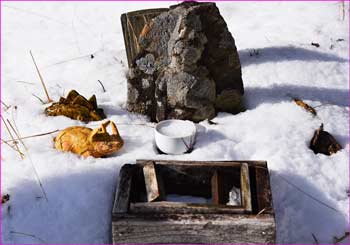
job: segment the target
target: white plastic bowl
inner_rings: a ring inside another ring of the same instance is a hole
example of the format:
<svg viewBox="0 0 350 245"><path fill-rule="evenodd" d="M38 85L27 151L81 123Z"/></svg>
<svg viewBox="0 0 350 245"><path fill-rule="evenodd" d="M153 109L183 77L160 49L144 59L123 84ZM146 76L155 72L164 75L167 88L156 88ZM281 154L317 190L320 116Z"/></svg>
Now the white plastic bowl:
<svg viewBox="0 0 350 245"><path fill-rule="evenodd" d="M187 152L192 149L195 142L196 132L196 127L194 123L190 121L184 120L171 119L171 120L160 121L155 128L155 142L158 149L167 154L182 154Z"/></svg>

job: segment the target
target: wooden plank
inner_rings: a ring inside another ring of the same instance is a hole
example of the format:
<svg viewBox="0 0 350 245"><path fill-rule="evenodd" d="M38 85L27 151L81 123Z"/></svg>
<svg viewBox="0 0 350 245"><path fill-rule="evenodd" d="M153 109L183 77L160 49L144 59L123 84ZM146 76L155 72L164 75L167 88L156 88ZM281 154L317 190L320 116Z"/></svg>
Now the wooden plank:
<svg viewBox="0 0 350 245"><path fill-rule="evenodd" d="M146 189L148 202L163 200L165 195L164 194L164 190L163 183L161 179L161 176L156 173L154 162L150 161L144 165L143 166L143 171Z"/></svg>
<svg viewBox="0 0 350 245"><path fill-rule="evenodd" d="M274 219L270 216L264 216L264 218L255 218L251 214L250 218L239 215L225 215L195 214L173 214L169 216L162 217L153 215L148 218L122 219L112 222L112 234L113 244L124 243L122 244L155 243L163 243L182 244L187 243L222 244L271 244L275 243L275 224Z"/></svg>
<svg viewBox="0 0 350 245"><path fill-rule="evenodd" d="M129 213L134 214L138 213L142 214L151 213L177 214L175 213L184 214L189 213L193 214L197 213L198 214L210 213L214 214L240 214L245 212L244 208L237 206L215 205L202 204L182 203L178 202L158 201L160 202L144 203L143 202L137 203L130 203Z"/></svg>
<svg viewBox="0 0 350 245"><path fill-rule="evenodd" d="M220 185L219 180L218 171L215 171L213 175L211 180L212 198L212 202L214 205L218 205L220 202Z"/></svg>
<svg viewBox="0 0 350 245"><path fill-rule="evenodd" d="M227 182L227 178L225 182L225 180L218 170L215 170L215 171L211 179L212 200L212 204L217 205L223 204L224 206L228 201L228 192L227 187L229 183L224 183Z"/></svg>
<svg viewBox="0 0 350 245"><path fill-rule="evenodd" d="M265 169L267 165L266 161L191 161L171 160L155 160L140 159L136 160L137 165L138 164L144 164L149 161L154 161L156 165L157 164L166 165L171 165L198 166L203 166L224 167L240 167L242 162L243 163L247 163L249 167L250 166L258 166L265 167Z"/></svg>
<svg viewBox="0 0 350 245"><path fill-rule="evenodd" d="M274 213L273 208L273 202L270 185L269 175L267 167L265 168L259 167L255 167L256 179L256 192L258 207L258 212L268 213L272 214Z"/></svg>
<svg viewBox="0 0 350 245"><path fill-rule="evenodd" d="M113 213L124 213L128 212L130 199L130 195L133 176L134 171L136 167L135 165L127 164L125 164L121 169L119 175L119 184L117 188L113 209Z"/></svg>
<svg viewBox="0 0 350 245"><path fill-rule="evenodd" d="M168 8L160 8L156 9L152 9L140 10L126 13L121 15L121 21L126 51L128 63L130 69L134 60L138 53L141 51L138 43L140 34L145 24L153 18L166 11L168 11Z"/></svg>
<svg viewBox="0 0 350 245"><path fill-rule="evenodd" d="M250 185L249 172L249 168L247 163L242 163L241 170L241 196L242 204L244 208L245 211L250 212L252 211L251 196Z"/></svg>

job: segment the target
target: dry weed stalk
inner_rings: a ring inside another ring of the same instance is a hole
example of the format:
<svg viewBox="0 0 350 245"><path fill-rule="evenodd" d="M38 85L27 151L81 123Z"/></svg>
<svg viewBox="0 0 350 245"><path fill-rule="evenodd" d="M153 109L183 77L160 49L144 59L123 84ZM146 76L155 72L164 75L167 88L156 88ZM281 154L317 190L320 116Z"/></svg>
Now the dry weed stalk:
<svg viewBox="0 0 350 245"><path fill-rule="evenodd" d="M1 118L10 136L13 141L15 150L16 151L18 152L22 160L23 158L24 160L24 155L20 150L17 144L17 141L15 141L10 129L3 117L1 115Z"/></svg>
<svg viewBox="0 0 350 245"><path fill-rule="evenodd" d="M19 138L8 140L3 140L2 139L3 143L9 144L8 143L15 141L27 139L37 137L43 136L55 133L59 131L58 129L56 130L54 130L49 132L43 133L27 136L26 136Z"/></svg>
<svg viewBox="0 0 350 245"><path fill-rule="evenodd" d="M7 125L6 122L8 123L13 131L17 137L17 140L21 143L24 148L28 158L31 164L35 175L42 192L47 202L48 202L48 200L45 189L44 188L38 173L32 160L27 147L24 143L20 136L20 134L18 131L18 129L16 130L8 119L6 121L1 117L9 132L13 141L16 142L15 145L18 149L19 150L17 143L14 138ZM22 152L23 156L25 155ZM23 160L23 157L22 158Z"/></svg>
<svg viewBox="0 0 350 245"><path fill-rule="evenodd" d="M14 231L10 231L11 234L14 234L26 236L34 238L41 242L45 244L46 244L48 243L44 240L32 234L20 232Z"/></svg>
<svg viewBox="0 0 350 245"><path fill-rule="evenodd" d="M42 76L35 61L34 57L31 51L30 50L30 54L32 58L32 59L37 71L39 77L43 87L48 100L48 103L53 102L53 101L49 96L47 89Z"/></svg>
<svg viewBox="0 0 350 245"><path fill-rule="evenodd" d="M1 100L1 104L5 107L4 110L6 111L12 106L9 106L2 101Z"/></svg>

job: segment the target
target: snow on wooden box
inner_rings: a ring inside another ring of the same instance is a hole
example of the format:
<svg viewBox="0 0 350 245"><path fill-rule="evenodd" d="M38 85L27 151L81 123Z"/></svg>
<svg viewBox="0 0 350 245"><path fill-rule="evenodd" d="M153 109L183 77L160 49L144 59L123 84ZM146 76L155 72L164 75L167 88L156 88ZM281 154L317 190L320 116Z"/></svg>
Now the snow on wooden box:
<svg viewBox="0 0 350 245"><path fill-rule="evenodd" d="M126 164L121 168L112 215L112 234L113 244L124 243L275 243L275 222L267 163L262 161L172 161L150 160L137 160L136 164ZM191 203L193 199L187 199L191 202L172 202L167 200L168 194L186 197L191 196L200 197L210 203ZM235 203L230 202L232 190L240 189L240 201Z"/></svg>

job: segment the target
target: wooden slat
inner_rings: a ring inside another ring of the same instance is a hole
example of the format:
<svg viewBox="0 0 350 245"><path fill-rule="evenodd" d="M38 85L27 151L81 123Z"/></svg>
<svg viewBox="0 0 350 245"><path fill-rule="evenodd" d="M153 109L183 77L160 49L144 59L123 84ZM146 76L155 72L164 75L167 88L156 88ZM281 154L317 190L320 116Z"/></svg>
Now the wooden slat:
<svg viewBox="0 0 350 245"><path fill-rule="evenodd" d="M244 208L237 206L215 205L199 204L185 203L162 201L157 202L147 203L142 202L138 203L130 203L130 207L129 211L131 214L140 213L144 214L149 213L157 213L172 214L176 213L181 214L206 214L204 213L213 214L225 214L223 213L232 214L241 214L245 212Z"/></svg>
<svg viewBox="0 0 350 245"><path fill-rule="evenodd" d="M156 173L156 169L154 163L155 162L150 161L143 166L143 171L145 182L148 202L158 201L164 199L164 190L163 183L160 176Z"/></svg>
<svg viewBox="0 0 350 245"><path fill-rule="evenodd" d="M256 219L254 215L236 215L186 214L172 214L168 216L152 215L147 216L135 216L135 218L122 219L112 222L112 236L114 244L143 244L147 243L156 244L182 244L186 243L222 244L273 244L276 242L275 237L275 223L273 217L264 215Z"/></svg>
<svg viewBox="0 0 350 245"><path fill-rule="evenodd" d="M249 172L249 168L247 163L242 163L241 170L241 196L242 204L244 208L245 211L250 212L252 211L251 196L250 185Z"/></svg>
<svg viewBox="0 0 350 245"><path fill-rule="evenodd" d="M113 209L113 213L124 213L128 212L130 199L130 195L132 182L133 173L135 169L136 165L126 164L121 168L119 175L119 184L117 188Z"/></svg>
<svg viewBox="0 0 350 245"><path fill-rule="evenodd" d="M273 204L269 178L269 175L267 167L265 168L259 167L255 167L256 179L256 187L258 207L258 212L262 211L264 213L268 213L272 214L274 213L273 208Z"/></svg>
<svg viewBox="0 0 350 245"><path fill-rule="evenodd" d="M216 167L214 166L221 167L240 167L242 163L246 163L250 166L257 166L266 167L266 161L191 161L171 160L155 160L139 159L135 161L138 164L144 164L149 161L153 161L157 164L166 165L176 165L197 166L211 166Z"/></svg>
<svg viewBox="0 0 350 245"><path fill-rule="evenodd" d="M214 205L218 205L219 204L220 196L219 190L220 186L218 173L219 172L215 171L211 179L212 198L212 202Z"/></svg>
<svg viewBox="0 0 350 245"><path fill-rule="evenodd" d="M212 200L212 204L216 205L225 204L226 204L228 200L226 200L228 197L228 193L224 193L227 191L228 191L224 182L223 176L221 175L219 171L215 170L215 171L211 179Z"/></svg>

